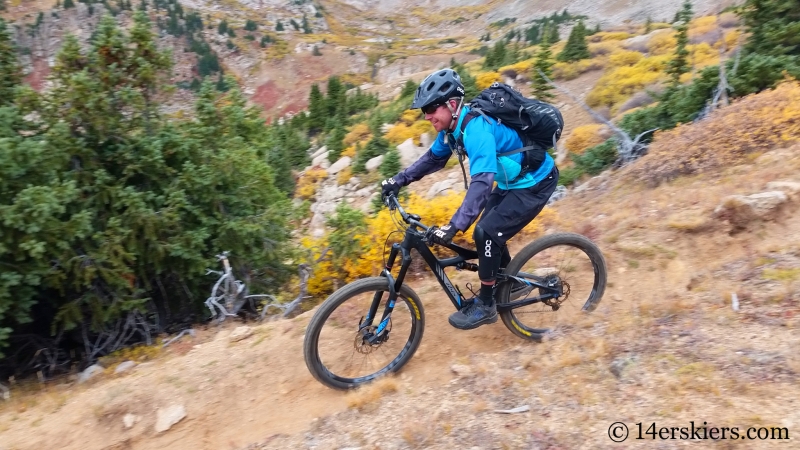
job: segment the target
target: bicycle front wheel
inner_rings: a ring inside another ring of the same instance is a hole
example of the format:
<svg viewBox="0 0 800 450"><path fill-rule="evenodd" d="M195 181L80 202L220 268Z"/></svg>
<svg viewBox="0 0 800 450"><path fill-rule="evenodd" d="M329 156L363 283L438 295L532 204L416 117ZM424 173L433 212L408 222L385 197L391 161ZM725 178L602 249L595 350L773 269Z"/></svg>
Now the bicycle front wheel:
<svg viewBox="0 0 800 450"><path fill-rule="evenodd" d="M420 344L424 328L424 310L418 296L410 287L403 285L399 291L388 326L379 334L378 327L389 296L387 279L382 276L355 281L341 288L325 300L314 315L307 328L304 343L304 355L306 364L312 375L323 384L334 389L351 389L372 381L385 374L398 371L410 360ZM369 327L361 327L375 298L379 299L376 316Z"/></svg>
<svg viewBox="0 0 800 450"><path fill-rule="evenodd" d="M594 310L602 298L606 285L607 273L606 262L599 248L589 238L573 233L556 233L536 240L525 247L513 258L504 272L527 281L547 284L555 289L533 288L522 288L519 282L511 281L502 284L498 293L498 304L523 302L528 299L543 297L542 301L501 312L500 316L508 329L521 338L540 340L545 333L561 328L569 328L582 313ZM552 292L560 292L559 296L551 297Z"/></svg>

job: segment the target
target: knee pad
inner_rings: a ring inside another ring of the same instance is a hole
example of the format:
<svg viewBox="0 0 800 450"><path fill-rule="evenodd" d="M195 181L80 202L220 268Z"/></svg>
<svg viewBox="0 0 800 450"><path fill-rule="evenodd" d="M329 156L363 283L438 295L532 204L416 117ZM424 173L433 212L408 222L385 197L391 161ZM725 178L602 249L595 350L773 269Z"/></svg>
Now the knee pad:
<svg viewBox="0 0 800 450"><path fill-rule="evenodd" d="M489 234L484 231L480 225L476 225L473 235L479 257L479 278L483 281L490 281L495 279L501 263L503 253L503 247L493 240Z"/></svg>

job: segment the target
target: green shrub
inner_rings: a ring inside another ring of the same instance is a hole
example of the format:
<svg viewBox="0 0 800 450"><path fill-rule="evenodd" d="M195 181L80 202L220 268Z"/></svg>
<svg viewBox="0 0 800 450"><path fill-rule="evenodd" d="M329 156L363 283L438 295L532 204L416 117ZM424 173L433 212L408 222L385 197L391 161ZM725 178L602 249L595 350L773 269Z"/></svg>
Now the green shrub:
<svg viewBox="0 0 800 450"><path fill-rule="evenodd" d="M591 175L596 175L612 165L616 160L618 156L617 149L617 142L613 139L609 139L603 143L590 148L580 155L572 155L572 159L575 164L575 169Z"/></svg>

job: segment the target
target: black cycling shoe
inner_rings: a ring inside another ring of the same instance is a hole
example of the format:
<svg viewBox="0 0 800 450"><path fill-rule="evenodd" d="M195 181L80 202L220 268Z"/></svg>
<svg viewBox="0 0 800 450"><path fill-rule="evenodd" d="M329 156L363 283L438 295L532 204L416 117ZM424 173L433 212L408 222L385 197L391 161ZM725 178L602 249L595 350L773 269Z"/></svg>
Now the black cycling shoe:
<svg viewBox="0 0 800 450"><path fill-rule="evenodd" d="M479 300L468 305L464 308L452 314L449 318L449 322L453 327L464 330L473 329L483 325L497 322L498 316L495 302L490 306L485 305L482 301Z"/></svg>

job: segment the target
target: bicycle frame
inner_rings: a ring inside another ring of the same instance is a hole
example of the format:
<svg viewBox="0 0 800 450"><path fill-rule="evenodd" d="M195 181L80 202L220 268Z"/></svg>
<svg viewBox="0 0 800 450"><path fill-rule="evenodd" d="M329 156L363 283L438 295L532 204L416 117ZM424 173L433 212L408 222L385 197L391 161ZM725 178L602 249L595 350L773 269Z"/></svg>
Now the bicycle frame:
<svg viewBox="0 0 800 450"><path fill-rule="evenodd" d="M372 336L364 335L370 343L377 343L388 325L397 296L412 261L411 250L415 249L431 269L439 283L456 309L461 309L465 298L458 288L452 284L443 270L447 267L455 267L459 270L478 271L478 265L467 261L478 259L477 250L468 249L451 243L444 247L456 252L457 256L444 259L437 258L428 246L426 236L421 230L426 231L430 229L418 221L420 216L406 213L393 197L395 205L405 222L409 224L402 242L393 244L385 267L380 275L387 278L389 297L380 321ZM560 284L549 284L547 278L528 273L520 273L516 276L508 276L501 271L496 279L498 283L512 279L526 284L530 289L539 288L542 295L513 302L496 305L499 313L558 297L562 294ZM368 327L372 327L384 292L376 292L367 315L359 325L359 330L365 333L369 333ZM391 273L398 256L402 257L397 279Z"/></svg>

